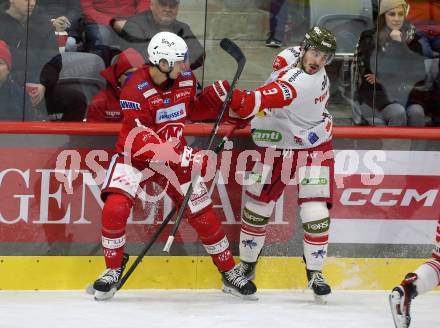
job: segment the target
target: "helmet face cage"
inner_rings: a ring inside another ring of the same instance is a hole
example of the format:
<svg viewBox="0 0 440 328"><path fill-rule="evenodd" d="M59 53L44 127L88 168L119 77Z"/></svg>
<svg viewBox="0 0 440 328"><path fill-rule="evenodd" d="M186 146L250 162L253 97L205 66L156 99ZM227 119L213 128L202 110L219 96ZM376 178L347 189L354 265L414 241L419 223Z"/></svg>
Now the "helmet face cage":
<svg viewBox="0 0 440 328"><path fill-rule="evenodd" d="M337 48L336 39L335 35L330 31L324 28L317 26L315 26L306 33L302 45L305 51L311 48L316 49L329 55L326 61L326 65L330 63L333 59Z"/></svg>
<svg viewBox="0 0 440 328"><path fill-rule="evenodd" d="M153 37L150 42L148 46L148 53L149 61L154 65L159 65L160 61L165 60L172 70L176 62L182 61L186 61L188 56L188 49L186 44L184 40L175 34L168 32L160 32Z"/></svg>

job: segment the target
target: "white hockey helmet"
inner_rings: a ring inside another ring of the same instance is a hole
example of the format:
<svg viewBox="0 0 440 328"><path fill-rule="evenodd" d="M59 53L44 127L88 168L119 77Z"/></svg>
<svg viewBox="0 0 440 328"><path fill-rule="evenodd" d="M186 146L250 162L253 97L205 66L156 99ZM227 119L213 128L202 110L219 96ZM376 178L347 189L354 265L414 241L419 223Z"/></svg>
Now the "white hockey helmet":
<svg viewBox="0 0 440 328"><path fill-rule="evenodd" d="M182 38L175 34L170 32L159 32L153 36L148 45L147 52L148 50L148 58L151 63L157 66L161 60L166 60L171 68L174 66L175 62L182 61L187 59L188 48L186 42Z"/></svg>

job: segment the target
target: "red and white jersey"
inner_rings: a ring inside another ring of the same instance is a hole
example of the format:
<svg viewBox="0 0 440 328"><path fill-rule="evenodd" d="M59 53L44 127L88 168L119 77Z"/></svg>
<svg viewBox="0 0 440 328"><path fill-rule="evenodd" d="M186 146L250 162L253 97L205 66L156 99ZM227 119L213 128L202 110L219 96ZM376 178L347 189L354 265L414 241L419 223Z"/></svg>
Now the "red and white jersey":
<svg viewBox="0 0 440 328"><path fill-rule="evenodd" d="M182 71L180 75L174 80L172 86L156 86L151 79L149 72L149 66L145 65L137 70L124 85L120 95L120 105L123 115L123 125L116 146L116 151L123 154L125 141L128 135L132 129L138 126L137 120L143 125L151 129L164 141L168 141L175 137L180 142L180 146L187 145L183 135L183 129L187 119L196 120L203 120L217 118L217 109L210 108L203 100L203 97L196 97L196 79L191 71Z"/></svg>
<svg viewBox="0 0 440 328"><path fill-rule="evenodd" d="M265 103L265 108L253 118L251 123L253 140L258 146L288 149L303 149L315 147L331 139L332 123L332 118L326 109L329 98L330 83L324 67L313 75L308 74L297 65L300 58L300 47L291 47L282 51L274 62L274 68L281 68L272 72L265 85L281 85L276 95L266 88L261 87L261 104ZM285 93L289 90L294 90L295 97L287 102Z"/></svg>

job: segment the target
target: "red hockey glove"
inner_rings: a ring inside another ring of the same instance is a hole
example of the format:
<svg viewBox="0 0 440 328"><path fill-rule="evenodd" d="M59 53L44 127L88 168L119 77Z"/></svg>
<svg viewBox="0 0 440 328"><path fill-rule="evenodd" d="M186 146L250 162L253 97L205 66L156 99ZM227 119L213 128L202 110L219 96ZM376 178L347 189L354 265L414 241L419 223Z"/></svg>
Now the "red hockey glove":
<svg viewBox="0 0 440 328"><path fill-rule="evenodd" d="M252 119L253 117L252 115L250 118L244 119L238 116L235 112L230 109L228 110L230 111L226 111L224 117L224 121L236 126L236 129L242 129L246 127Z"/></svg>
<svg viewBox="0 0 440 328"><path fill-rule="evenodd" d="M196 170L200 173L201 177L206 175L206 171L208 164L208 156L201 151L195 152L193 148L185 146L181 155L180 158L179 166L183 168L191 168L191 170Z"/></svg>
<svg viewBox="0 0 440 328"><path fill-rule="evenodd" d="M226 98L226 95L230 88L230 86L227 80L218 80L211 85L204 88L200 96L203 97L203 101L211 108L219 110Z"/></svg>
<svg viewBox="0 0 440 328"><path fill-rule="evenodd" d="M251 118L256 113L252 113L255 111L255 91L249 91L234 89L232 96L230 105L230 109L240 118L245 118L243 119ZM234 116L233 114L229 116ZM258 112L258 108L257 110L256 112Z"/></svg>

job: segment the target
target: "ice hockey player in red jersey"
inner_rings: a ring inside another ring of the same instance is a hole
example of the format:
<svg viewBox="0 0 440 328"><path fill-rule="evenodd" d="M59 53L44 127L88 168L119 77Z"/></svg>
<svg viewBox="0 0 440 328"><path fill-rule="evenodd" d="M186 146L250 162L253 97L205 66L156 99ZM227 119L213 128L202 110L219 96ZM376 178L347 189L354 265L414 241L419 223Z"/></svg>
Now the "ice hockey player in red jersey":
<svg viewBox="0 0 440 328"><path fill-rule="evenodd" d="M410 314L411 301L417 296L425 293L440 285L440 220L439 218L436 229L436 242L435 242L431 260L423 264L415 271L407 274L401 284L393 289L389 297L389 304L396 328L409 328L411 321L411 312Z"/></svg>
<svg viewBox="0 0 440 328"><path fill-rule="evenodd" d="M334 164L332 145L332 118L326 109L329 98L329 80L324 66L332 60L336 49L336 39L333 33L323 28L315 26L305 34L305 38L299 47L291 47L284 50L277 56L273 64L274 71L264 85L253 91L234 90L231 103L232 113L241 118L253 118L251 122L253 139L256 145L265 148L261 161L256 163L251 173L252 185L249 181L246 193L249 197L244 206L240 238L240 267L247 277L253 278L258 257L264 244L267 226L276 202L283 192L286 186L294 181L298 187L299 214L302 221L304 230L303 251L309 288L312 289L318 302L324 302L331 289L322 275L322 270L327 253L330 220L329 211L332 201L332 188Z"/></svg>
<svg viewBox="0 0 440 328"><path fill-rule="evenodd" d="M102 197L105 202L102 212L102 244L107 268L94 283L95 299L104 300L113 297L129 256L124 254L124 246L126 242L125 230L128 217L133 205L133 199L138 196L144 183L154 182L163 188L178 207L182 202L186 191L190 184L192 171L197 170L203 173L206 168L206 156L187 146L182 133L186 120L202 120L216 118L226 96L229 85L226 81L218 81L207 87L196 98L196 80L188 64L188 49L184 40L175 34L168 32L160 32L153 37L147 47L149 63L138 69L124 85L120 97L120 104L123 114L123 123L116 146L117 153L111 161L102 190ZM249 299L256 291L255 285L241 274L234 262L227 238L219 220L213 209L208 189L200 179L193 183L194 191L185 214L189 223L196 231L203 244L222 276L224 291Z"/></svg>

